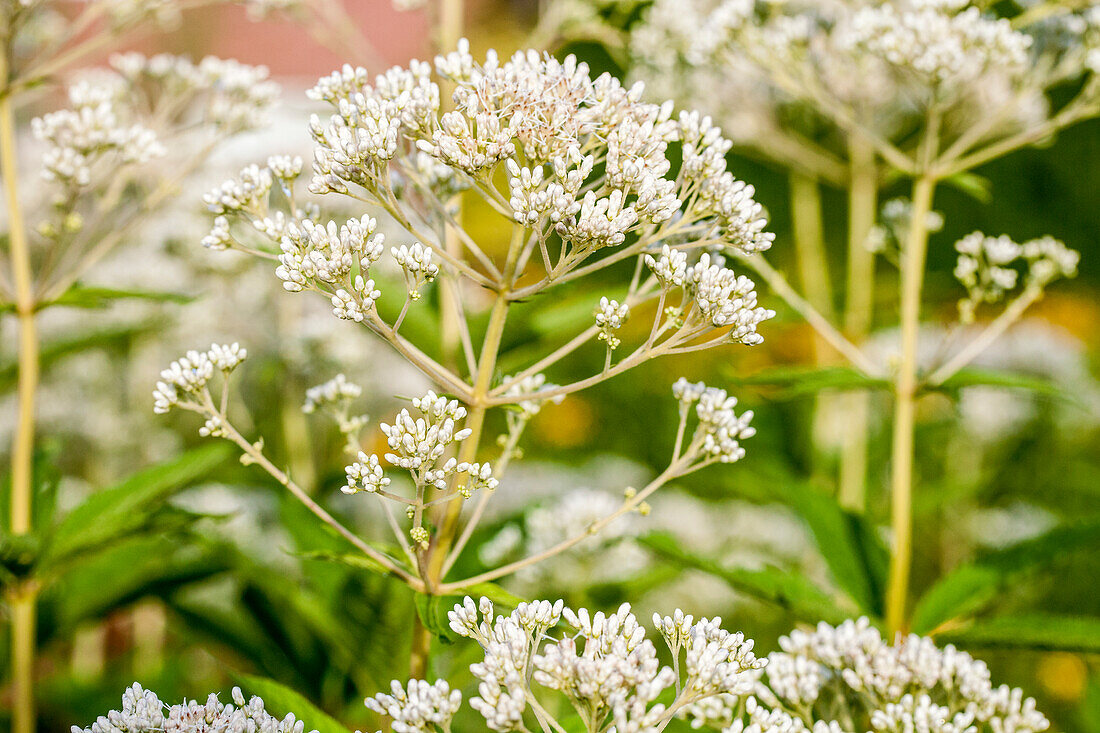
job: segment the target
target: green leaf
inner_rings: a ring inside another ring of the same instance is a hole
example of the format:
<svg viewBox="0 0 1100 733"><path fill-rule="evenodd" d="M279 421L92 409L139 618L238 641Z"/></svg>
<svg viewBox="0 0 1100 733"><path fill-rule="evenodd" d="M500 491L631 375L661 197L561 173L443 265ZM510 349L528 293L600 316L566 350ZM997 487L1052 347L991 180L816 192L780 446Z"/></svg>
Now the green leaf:
<svg viewBox="0 0 1100 733"><path fill-rule="evenodd" d="M497 584L490 582L484 582L467 587L463 589L463 593L476 599L480 597L487 597L495 603L499 603L509 607L514 608L525 601L525 599L510 592Z"/></svg>
<svg viewBox="0 0 1100 733"><path fill-rule="evenodd" d="M725 567L709 559L698 556L685 550L674 537L666 533L652 532L640 538L640 542L658 554L683 566L697 569L723 579L734 589L761 600L775 604L789 611L801 620L812 622L824 620L831 623L837 623L853 615L836 606L832 598L802 574L773 567L756 570Z"/></svg>
<svg viewBox="0 0 1100 733"><path fill-rule="evenodd" d="M341 553L325 550L313 550L291 553L303 559L337 563L355 568L364 569L386 576L392 575L391 571L370 557L364 554ZM389 553L391 548L385 547L382 551Z"/></svg>
<svg viewBox="0 0 1100 733"><path fill-rule="evenodd" d="M912 625L915 632L923 634L932 633L939 627L983 610L1021 574L1032 571L1072 552L1090 549L1100 549L1100 519L1060 525L1041 535L993 552L987 552L973 562L958 567L941 578L921 597L914 610Z"/></svg>
<svg viewBox="0 0 1100 733"><path fill-rule="evenodd" d="M229 670L231 678L249 695L256 695L264 699L265 709L271 714L281 718L290 713L303 722L307 731L315 730L319 733L350 733L349 729L297 692L272 679L245 674L234 670Z"/></svg>
<svg viewBox="0 0 1100 733"><path fill-rule="evenodd" d="M96 492L62 519L49 537L43 559L45 563L53 562L114 540L142 526L149 518L152 512L174 493L186 488L207 474L225 460L231 451L227 444L212 443L187 452L175 460L152 467L135 474L117 486Z"/></svg>
<svg viewBox="0 0 1100 733"><path fill-rule="evenodd" d="M116 347L128 344L137 337L161 327L155 322L144 322L80 333L78 336L48 342L43 345L40 354L40 366L43 371L67 357L90 349ZM0 364L0 391L10 390L16 383L18 374L18 366L16 362Z"/></svg>
<svg viewBox="0 0 1100 733"><path fill-rule="evenodd" d="M89 309L98 309L107 307L117 300L143 300L155 302L185 304L194 301L193 297L180 293L171 292L136 290L126 290L100 287L75 285L55 300L40 304L39 310L55 306L64 306Z"/></svg>
<svg viewBox="0 0 1100 733"><path fill-rule="evenodd" d="M976 622L960 628L949 630L937 635L937 641L975 647L1067 651L1093 654L1100 653L1100 619L1094 617L1068 616L1040 613L1032 614L1006 615Z"/></svg>
<svg viewBox="0 0 1100 733"><path fill-rule="evenodd" d="M945 178L944 182L969 195L981 203L986 204L992 200L992 183L988 178L969 171L963 171Z"/></svg>
<svg viewBox="0 0 1100 733"><path fill-rule="evenodd" d="M1070 402L1074 401L1073 396L1061 387L1048 379L1029 375L988 369L966 368L953 375L941 384L934 387L925 386L924 389L954 391L967 387L984 386L1025 390L1061 400Z"/></svg>
<svg viewBox="0 0 1100 733"><path fill-rule="evenodd" d="M808 396L825 390L890 389L889 381L869 377L854 369L843 367L828 367L824 368L795 366L784 366L764 370L748 377L731 372L724 375L728 381L740 385L778 388L779 392L773 396L777 399L785 400Z"/></svg>
<svg viewBox="0 0 1100 733"><path fill-rule="evenodd" d="M149 597L165 598L185 586L206 581L230 568L225 553L199 545L185 533L177 533L166 536L142 536L112 542L97 552L79 555L46 591L43 598L43 625L54 638L64 638L82 623L101 619L113 612Z"/></svg>
<svg viewBox="0 0 1100 733"><path fill-rule="evenodd" d="M418 593L413 596L417 613L423 626L439 640L449 644L454 642L457 638L454 632L450 629L446 614L453 608L455 596L441 596Z"/></svg>

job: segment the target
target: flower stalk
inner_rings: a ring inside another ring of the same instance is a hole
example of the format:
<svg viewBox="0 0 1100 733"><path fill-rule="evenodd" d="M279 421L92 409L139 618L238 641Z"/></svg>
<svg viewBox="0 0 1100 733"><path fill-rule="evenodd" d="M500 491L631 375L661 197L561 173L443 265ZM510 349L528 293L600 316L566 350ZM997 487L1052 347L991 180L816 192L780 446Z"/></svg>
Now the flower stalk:
<svg viewBox="0 0 1100 733"><path fill-rule="evenodd" d="M868 238L875 223L877 208L878 184L874 149L855 135L849 138L850 179L848 185L848 268L844 320L845 331L849 339L858 344L866 338L872 326L875 271L875 256L868 246ZM845 398L846 429L840 459L838 499L845 509L862 514L866 504L868 424L870 394L852 390Z"/></svg>
<svg viewBox="0 0 1100 733"><path fill-rule="evenodd" d="M10 530L15 537L32 532L33 466L36 400L40 373L39 344L36 320L36 308L29 244L18 193L18 166L14 119L9 83L8 48L0 49L0 82L5 86L0 92L0 163L8 213L10 253L19 336L17 390L18 412L12 447ZM12 733L32 733L35 727L34 676L35 656L36 594L31 586L16 592L12 600L11 655L13 691Z"/></svg>

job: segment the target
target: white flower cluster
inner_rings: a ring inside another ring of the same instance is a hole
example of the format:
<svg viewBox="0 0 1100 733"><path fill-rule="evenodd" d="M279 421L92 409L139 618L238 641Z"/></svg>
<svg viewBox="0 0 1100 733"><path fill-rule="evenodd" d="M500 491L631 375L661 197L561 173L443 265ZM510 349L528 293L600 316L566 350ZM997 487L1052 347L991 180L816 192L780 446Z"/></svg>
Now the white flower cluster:
<svg viewBox="0 0 1100 733"><path fill-rule="evenodd" d="M740 415L733 412L738 400L720 389L706 386L703 382L691 383L682 377L673 386L673 395L680 402L681 417L685 420L693 406L698 422L691 443L708 459L726 463L736 462L745 456L745 451L739 442L755 435L756 431L750 424L753 417L753 411L746 411Z"/></svg>
<svg viewBox="0 0 1100 733"><path fill-rule="evenodd" d="M458 402L428 391L422 397L412 398L413 407L421 413L415 420L407 408L402 409L392 424L381 423L380 428L385 435L391 451L383 456L390 464L406 470L412 474L417 485L446 489L453 476L468 474L468 484L456 488L465 497L477 490L494 490L498 484L489 463L460 462L453 457L444 458L452 446L468 438L472 431L468 428L457 429L457 423L466 417L467 411ZM390 482L382 476L382 470L377 456L359 453L359 461L347 467L348 484L344 491L349 494L362 490L374 492Z"/></svg>
<svg viewBox="0 0 1100 733"><path fill-rule="evenodd" d="M924 75L933 86L962 84L975 81L989 70L1019 74L1028 68L1031 37L1014 30L1009 20L986 17L978 7L968 7L968 0L945 2L908 1L861 7L847 19L847 23L838 32L840 49L868 53L884 60L904 73Z"/></svg>
<svg viewBox="0 0 1100 733"><path fill-rule="evenodd" d="M631 513L621 517L579 543L568 552L559 554L519 572L522 579L534 581L528 587L569 587L576 577L588 577L594 584L606 580L619 580L645 568L650 557L641 545L634 540L644 529L637 513ZM509 552L522 544L523 556L537 555L547 551L568 538L583 535L596 522L615 513L622 505L623 497L610 492L586 488L579 488L570 491L548 505L537 507L526 513L521 534L515 525L507 525L494 540L499 543L495 550ZM513 547L508 547L509 534L514 541ZM488 554L483 547L482 555Z"/></svg>
<svg viewBox="0 0 1100 733"><path fill-rule="evenodd" d="M391 248L391 253L397 263L401 268L403 273L409 298L417 301L421 296L419 289L423 284L433 282L439 273L439 266L432 261L432 249L419 242L415 242L410 246L402 245L398 248Z"/></svg>
<svg viewBox="0 0 1100 733"><path fill-rule="evenodd" d="M309 286L330 295L334 315L341 319L362 322L380 295L368 270L382 256L384 235L376 232L377 220L365 214L361 219L352 219L339 226L333 220L324 226L316 224L308 218L288 223L281 244L282 251L276 273L288 292L298 292Z"/></svg>
<svg viewBox="0 0 1100 733"><path fill-rule="evenodd" d="M247 351L235 342L229 345L213 344L207 352L188 351L186 355L172 362L169 367L161 372L161 381L157 382L153 393L154 403L154 413L161 414L169 412L173 407L190 398L194 399L199 398L217 369L227 376L247 357Z"/></svg>
<svg viewBox="0 0 1100 733"><path fill-rule="evenodd" d="M763 337L756 331L760 323L775 316L775 311L759 306L755 285L752 280L725 267L723 258L704 253L695 264L689 266L686 254L664 245L660 256L645 255L644 261L665 291L680 288L690 297L689 310L684 316L684 326L690 330L697 329L700 325L716 329L728 329L728 337L730 341L747 345L757 345L763 342Z"/></svg>
<svg viewBox="0 0 1100 733"><path fill-rule="evenodd" d="M43 178L73 188L84 188L92 183L93 169L108 165L105 161L113 159L124 165L145 163L166 153L155 132L142 124L131 121L133 110L125 109L125 90L117 80L111 79L98 84L87 81L79 82L69 89L69 101L72 107L47 114L31 121L34 136L48 146L43 156Z"/></svg>
<svg viewBox="0 0 1100 733"><path fill-rule="evenodd" d="M207 122L230 132L256 128L268 124L269 113L279 95L279 86L269 79L269 70L263 66L250 66L234 60L207 56L197 64L183 57L165 54L148 57L133 52L112 56L111 65L130 85L146 87L152 83L176 96L188 96L201 100L203 112Z"/></svg>
<svg viewBox="0 0 1100 733"><path fill-rule="evenodd" d="M595 314L595 322L599 332L598 339L606 342L608 349L613 350L619 346L621 340L613 333L621 328L629 313L629 306L625 303L620 304L617 300L610 300L603 296Z"/></svg>
<svg viewBox="0 0 1100 733"><path fill-rule="evenodd" d="M115 166L145 163L168 154L164 137L174 132L167 126L192 127L195 114L201 114L207 123L224 135L258 127L267 122L267 114L278 95L279 87L267 79L268 69L207 56L198 65L183 57L165 54L148 57L134 52L110 57L111 71L103 71L73 84L69 90L70 107L32 120L34 136L48 145L43 157L45 178L73 188L87 187L95 180L109 178Z"/></svg>
<svg viewBox="0 0 1100 733"><path fill-rule="evenodd" d="M469 596L448 615L453 631L478 642L485 652L484 660L471 666L471 671L481 681L471 707L481 713L492 731L523 730L528 701L539 698L532 684L563 693L590 730L659 732L684 704L718 695L746 693L764 663L752 656L752 642L719 629L720 619L702 619L695 625L678 610L675 617L686 622L663 634L684 676L660 664L656 649L626 603L613 614L568 609L561 601L523 603L509 615L495 615L493 604L484 597L477 605ZM667 706L655 701L675 685L677 699ZM546 633L563 621L570 630L558 640ZM661 630L675 625L671 619L654 619ZM540 706L534 706L536 716L546 714Z"/></svg>
<svg viewBox="0 0 1100 733"><path fill-rule="evenodd" d="M565 395L557 395L548 399L535 398L531 399L522 399L528 395L534 395L544 390L550 390L558 386L548 382L544 374L539 373L525 377L507 389L504 393L507 397L517 398L515 402L509 404L517 409L524 420L528 420L540 412L547 401L559 404L564 400ZM503 380L506 384L512 379L506 375Z"/></svg>
<svg viewBox="0 0 1100 733"><path fill-rule="evenodd" d="M423 154L466 177L491 185L492 171L504 162L512 194L508 203L514 220L542 234L558 233L577 258L604 247L615 247L680 215L701 226L713 225L729 244L751 252L767 248L772 240L760 207L752 199L753 190L726 172L724 162L700 175L672 176L669 144L681 140L682 123L673 118L671 104L658 106L641 102L642 86L627 89L607 74L592 80L585 65L570 57L562 62L533 51L518 53L503 63L492 52L481 65L474 60L464 40L457 51L436 59L436 73L456 84L453 111L440 114L439 90L428 64L413 62L408 69L393 68L369 84L366 70L347 67L320 81L310 96L330 103L336 110L327 123L315 118L310 127L317 144L311 190L347 192L349 184L360 185L386 198L390 184L389 167L414 172L423 169ZM686 193L695 193L696 206L683 210ZM607 166L594 166L602 158Z"/></svg>
<svg viewBox="0 0 1100 733"><path fill-rule="evenodd" d="M985 142L1046 122L1054 113L1043 89L1100 69L1100 16L1086 11L1035 15L1046 20L1013 26L1018 17L998 17L1027 7L1027 3L1003 7L965 0L846 0L842 2L770 2L763 0L654 0L631 29L630 47L636 72L682 104L706 105L741 141L788 166L806 165L797 152L807 134L813 139L816 122L803 125L809 111L847 131L855 118L881 138L902 141L933 107L951 113L942 117L941 138L955 138L974 125L986 130ZM567 15L562 24L588 28L579 12ZM600 3L575 3L584 11ZM1095 97L1094 83L1085 90ZM778 137L785 145L770 145Z"/></svg>
<svg viewBox="0 0 1100 733"><path fill-rule="evenodd" d="M460 690L451 690L446 681L440 680L432 684L422 680L410 680L404 688L397 680L391 683L391 694L380 693L365 700L366 707L380 715L389 716L391 729L395 733L434 733L438 730L449 730L451 721L460 708L462 698Z"/></svg>
<svg viewBox="0 0 1100 733"><path fill-rule="evenodd" d="M303 733L306 725L291 713L281 720L266 712L263 699L255 696L246 701L240 688L233 687L230 704L223 704L211 693L204 705L194 700L170 706L161 701L157 695L135 683L123 693L121 710L110 712L86 728L73 725L70 733L158 733L162 731L177 733L206 733L210 731L223 731L227 733Z"/></svg>
<svg viewBox="0 0 1100 733"><path fill-rule="evenodd" d="M1035 709L1035 701L1006 686L993 687L987 665L950 645L940 649L929 639L915 635L900 637L897 644L889 645L865 617L833 627L823 623L812 632L795 631L779 640L782 651L769 654L765 677L754 692L757 699L750 720L770 717L776 730L803 730L803 727L783 728L775 725L785 718L805 723L785 710L848 710L867 717L850 722L844 728L879 732L924 731L931 733L963 733L980 730L1036 733L1047 729L1049 721ZM752 730L735 723L728 730ZM836 721L820 721L841 730Z"/></svg>
<svg viewBox="0 0 1100 733"><path fill-rule="evenodd" d="M323 408L330 405L336 405L360 397L362 393L362 387L347 380L344 374L340 373L330 380L306 390L306 399L301 410L308 415L316 412L318 408Z"/></svg>
<svg viewBox="0 0 1100 733"><path fill-rule="evenodd" d="M980 232L974 232L956 242L955 249L959 253L954 275L967 290L968 296L958 304L964 322L972 321L977 307L983 303L996 303L1017 286L1020 272L1013 266L1022 260L1026 265L1026 285L1041 288L1060 277L1074 277L1080 257L1077 252L1068 248L1061 242L1049 236L1018 244L1006 235L997 237L987 236Z"/></svg>

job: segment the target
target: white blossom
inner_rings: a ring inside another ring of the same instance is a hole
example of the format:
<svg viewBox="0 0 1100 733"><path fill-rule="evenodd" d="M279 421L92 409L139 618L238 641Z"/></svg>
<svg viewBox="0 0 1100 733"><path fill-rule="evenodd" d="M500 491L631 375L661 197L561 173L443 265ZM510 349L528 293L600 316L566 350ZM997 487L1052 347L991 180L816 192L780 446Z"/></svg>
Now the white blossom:
<svg viewBox="0 0 1100 733"><path fill-rule="evenodd" d="M121 709L100 717L88 727L72 726L71 733L155 733L161 731L172 731L176 733L205 733L209 731L248 731L258 733L304 733L304 722L289 713L281 720L266 712L262 698L254 696L247 701L239 687L234 687L231 693L231 703L222 704L212 693L203 704L192 700L169 706L163 702L153 693L135 683L123 693Z"/></svg>

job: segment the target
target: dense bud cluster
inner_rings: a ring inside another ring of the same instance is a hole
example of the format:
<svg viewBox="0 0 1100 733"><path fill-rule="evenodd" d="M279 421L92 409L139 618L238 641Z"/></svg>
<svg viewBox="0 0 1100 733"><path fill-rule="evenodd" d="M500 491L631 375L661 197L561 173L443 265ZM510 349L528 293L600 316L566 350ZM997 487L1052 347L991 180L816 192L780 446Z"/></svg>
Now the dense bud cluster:
<svg viewBox="0 0 1100 733"><path fill-rule="evenodd" d="M227 374L236 368L247 356L247 351L234 342L230 345L213 344L209 351L201 352L193 350L171 363L168 368L162 371L153 393L154 403L154 412L160 414L166 413L182 401L201 401L201 396L217 369Z"/></svg>
<svg viewBox="0 0 1100 733"><path fill-rule="evenodd" d="M701 382L693 384L682 378L673 385L673 394L680 403L681 414L684 419L693 406L698 422L692 442L707 457L725 463L735 462L744 457L745 451L739 442L755 435L756 431L750 424L753 417L753 411L747 411L738 416L734 411L737 401L736 397L728 396L725 390L706 386Z"/></svg>
<svg viewBox="0 0 1100 733"><path fill-rule="evenodd" d="M110 712L85 729L74 725L71 733L158 733L162 731L177 733L206 733L210 731L223 731L227 733L303 733L306 725L291 713L281 720L266 712L263 699L255 696L247 701L240 688L233 688L229 705L219 702L215 694L211 694L203 705L195 700L169 706L161 701L156 694L135 683L123 693L121 710Z"/></svg>

